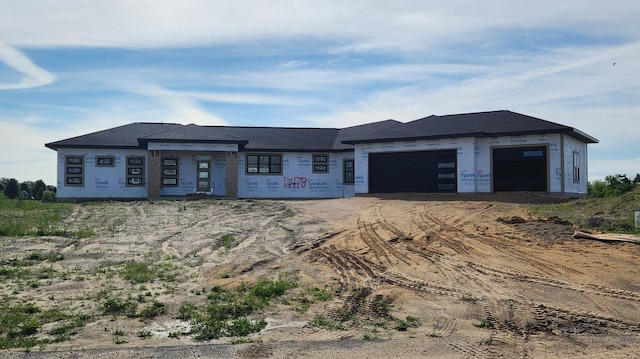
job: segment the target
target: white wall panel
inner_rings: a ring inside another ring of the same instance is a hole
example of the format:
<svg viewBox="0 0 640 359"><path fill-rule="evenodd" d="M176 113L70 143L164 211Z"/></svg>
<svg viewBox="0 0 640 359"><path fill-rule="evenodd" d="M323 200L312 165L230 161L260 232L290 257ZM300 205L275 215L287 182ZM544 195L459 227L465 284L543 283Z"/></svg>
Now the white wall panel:
<svg viewBox="0 0 640 359"><path fill-rule="evenodd" d="M110 150L98 151L94 149L59 149L57 156L58 160L57 169L57 197L63 198L147 198L147 150ZM84 160L84 186L65 186L65 156L83 156ZM141 156L145 157L145 186L126 186L126 156ZM114 156L114 167L97 167L95 161L96 156Z"/></svg>
<svg viewBox="0 0 640 359"><path fill-rule="evenodd" d="M564 149L564 176L565 192L579 194L587 194L588 189L587 162L588 157L587 152L587 144L569 136L565 135L563 139ZM578 183L575 183L573 179L573 151L578 152L580 161L578 165L580 169L580 178Z"/></svg>
<svg viewBox="0 0 640 359"><path fill-rule="evenodd" d="M343 153L329 153L329 173L312 173L312 153L282 153L282 174L246 174L245 153L238 153L238 197L243 198L337 198L354 196L354 185L346 185L342 183L343 169L343 160L347 158L353 158L351 154Z"/></svg>

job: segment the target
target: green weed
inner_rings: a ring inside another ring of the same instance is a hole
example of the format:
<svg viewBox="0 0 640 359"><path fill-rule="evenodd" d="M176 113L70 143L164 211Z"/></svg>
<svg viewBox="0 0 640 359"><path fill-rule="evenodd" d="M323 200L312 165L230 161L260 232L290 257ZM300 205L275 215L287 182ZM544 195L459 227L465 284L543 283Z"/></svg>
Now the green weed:
<svg viewBox="0 0 640 359"><path fill-rule="evenodd" d="M220 239L221 246L226 250L228 251L230 248L233 242L237 241L236 240L235 236L234 236L230 234L224 234Z"/></svg>
<svg viewBox="0 0 640 359"><path fill-rule="evenodd" d="M282 272L278 279L261 279L253 285L243 283L232 289L217 287L212 288L208 294L209 304L204 308L199 308L189 303L183 303L179 310L179 318L191 321L194 326L193 332L198 340L205 340L214 339L226 336L243 336L260 331L267 325L265 319L250 319L255 313L271 303L273 299L283 296L287 290L297 285L295 281L284 279Z"/></svg>
<svg viewBox="0 0 640 359"><path fill-rule="evenodd" d="M10 200L0 193L0 236L18 237L23 236L60 236L71 237L76 236L80 237L80 231L75 232L63 227L62 220L71 214L74 208L74 204L64 203L47 203L38 201L26 200ZM89 233L82 233L83 236Z"/></svg>
<svg viewBox="0 0 640 359"><path fill-rule="evenodd" d="M138 304L130 298L124 299L117 297L112 298L108 298L103 301L99 307L102 311L104 315L125 315L129 317L135 317Z"/></svg>
<svg viewBox="0 0 640 359"><path fill-rule="evenodd" d="M179 274L177 271L177 266L171 263L163 261L158 263L139 262L131 261L124 265L124 268L119 273L122 278L129 281L134 284L139 284L152 282L156 279L165 280L163 281L174 282Z"/></svg>
<svg viewBox="0 0 640 359"><path fill-rule="evenodd" d="M313 318L308 324L313 327L318 327L333 330L344 330L345 328L343 323L338 321L333 321L320 314L315 314Z"/></svg>
<svg viewBox="0 0 640 359"><path fill-rule="evenodd" d="M152 337L152 333L148 330L141 330L137 332L137 337L141 338L142 339L147 339L151 337Z"/></svg>
<svg viewBox="0 0 640 359"><path fill-rule="evenodd" d="M375 329L371 329L373 330L366 330L363 336L363 339L368 341L377 340L378 338L378 331Z"/></svg>
<svg viewBox="0 0 640 359"><path fill-rule="evenodd" d="M149 305L141 309L137 316L144 319L151 319L164 314L167 312L165 304L164 304L155 300Z"/></svg>
<svg viewBox="0 0 640 359"><path fill-rule="evenodd" d="M25 303L16 305L0 304L0 345L0 349L17 348L21 347L28 348L38 345L43 345L53 342L58 342L67 340L75 333L74 329L85 325L89 318L88 316L81 314L75 315L64 312L58 308L43 310L33 303ZM44 324L60 322L61 324L48 332L54 338L39 339L35 336L41 329Z"/></svg>

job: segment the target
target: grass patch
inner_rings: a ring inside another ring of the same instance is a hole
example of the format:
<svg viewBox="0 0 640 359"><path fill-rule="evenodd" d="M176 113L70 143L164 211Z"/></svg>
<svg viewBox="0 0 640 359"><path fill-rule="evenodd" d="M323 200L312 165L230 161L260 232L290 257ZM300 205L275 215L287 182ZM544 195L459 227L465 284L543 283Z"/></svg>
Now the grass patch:
<svg viewBox="0 0 640 359"><path fill-rule="evenodd" d="M111 298L106 298L100 303L99 308L103 313L103 315L124 315L130 317L135 317L137 309L138 304L130 298L123 299L119 297L115 297Z"/></svg>
<svg viewBox="0 0 640 359"><path fill-rule="evenodd" d="M62 224L62 220L71 214L74 205L69 203L48 203L30 200L12 200L0 193L0 236L16 237L27 236L60 236L85 238L93 236L93 231L86 229L76 231L72 231L66 228Z"/></svg>
<svg viewBox="0 0 640 359"><path fill-rule="evenodd" d="M345 328L343 323L339 321L331 320L320 314L315 314L313 318L309 323L310 326L315 327L323 328L333 330L344 330Z"/></svg>
<svg viewBox="0 0 640 359"><path fill-rule="evenodd" d="M284 295L286 291L296 286L296 281L285 279L282 272L277 279L261 279L253 285L244 283L232 289L213 287L208 295L209 304L204 308L200 308L190 303L183 303L179 310L179 318L191 321L193 325L192 334L195 334L197 340L207 340L233 336L245 336L259 331L266 327L266 322L263 318L252 319L258 311L269 305L275 299Z"/></svg>
<svg viewBox="0 0 640 359"><path fill-rule="evenodd" d="M596 230L600 230L605 232L622 233L640 234L640 229L634 228L634 223L633 212L640 209L637 204L640 203L640 186L636 186L634 190L616 197L597 198L593 197L581 198L559 203L547 204L533 204L528 207L532 214L542 217L549 217L556 216L569 221L575 225L585 229Z"/></svg>
<svg viewBox="0 0 640 359"><path fill-rule="evenodd" d="M169 282L174 282L179 274L176 270L177 266L169 262L163 261L157 263L141 262L130 261L125 264L123 269L118 273L122 278L134 284L139 284L152 282L157 279L163 280Z"/></svg>
<svg viewBox="0 0 640 359"><path fill-rule="evenodd" d="M154 300L151 304L141 309L137 316L143 319L152 319L160 315L166 314L167 310L165 304Z"/></svg>
<svg viewBox="0 0 640 359"><path fill-rule="evenodd" d="M376 295L371 303L371 312L376 316L380 318L393 319L393 316L391 315L392 301L391 297L386 297L381 294Z"/></svg>
<svg viewBox="0 0 640 359"><path fill-rule="evenodd" d="M378 330L374 328L375 329L367 330L366 330L363 336L363 339L369 341L377 340L378 338Z"/></svg>
<svg viewBox="0 0 640 359"><path fill-rule="evenodd" d="M75 332L76 328L84 326L90 317L83 314L70 314L63 311L58 308L43 310L34 303L25 303L16 305L0 304L0 349L17 348L30 348L36 345L41 345L68 340ZM43 325L58 322L61 324L48 332L53 338L42 339L36 337Z"/></svg>
<svg viewBox="0 0 640 359"><path fill-rule="evenodd" d="M227 251L231 248L231 246L236 240L235 236L234 236L230 234L225 234L221 236L220 241L221 246Z"/></svg>
<svg viewBox="0 0 640 359"><path fill-rule="evenodd" d="M325 285L325 289L321 289L316 287L308 287L292 299L293 309L299 312L306 312L309 308L312 305L319 301L326 301L332 298L333 294Z"/></svg>

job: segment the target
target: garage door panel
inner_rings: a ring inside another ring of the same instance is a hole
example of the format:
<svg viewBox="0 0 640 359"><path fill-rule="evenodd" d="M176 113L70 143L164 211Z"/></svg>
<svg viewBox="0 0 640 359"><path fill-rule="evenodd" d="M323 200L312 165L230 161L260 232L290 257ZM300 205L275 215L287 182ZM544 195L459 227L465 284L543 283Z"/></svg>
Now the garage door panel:
<svg viewBox="0 0 640 359"><path fill-rule="evenodd" d="M410 192L424 193L443 192L456 192L456 150L450 150L440 151L399 152L387 153L375 153L369 154L369 177L370 193L387 193Z"/></svg>
<svg viewBox="0 0 640 359"><path fill-rule="evenodd" d="M494 191L547 191L548 166L547 163L547 151L546 147L519 147L515 148L493 148L493 179Z"/></svg>

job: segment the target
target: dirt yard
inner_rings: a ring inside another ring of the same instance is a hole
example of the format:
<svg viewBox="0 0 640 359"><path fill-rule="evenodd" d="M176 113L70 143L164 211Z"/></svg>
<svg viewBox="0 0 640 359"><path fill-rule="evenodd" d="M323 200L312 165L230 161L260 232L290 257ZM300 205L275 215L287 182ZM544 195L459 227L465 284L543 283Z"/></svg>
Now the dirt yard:
<svg viewBox="0 0 640 359"><path fill-rule="evenodd" d="M3 258L19 258L30 252L60 252L65 259L47 265L65 276L52 276L32 288L12 282L2 283L3 293L44 306L54 305L91 314L95 318L77 331L71 340L30 350L0 352L0 357L51 358L192 358L215 357L257 358L278 357L335 358L549 358L570 357L593 358L624 358L640 356L640 279L638 272L640 245L628 243L609 243L571 238L577 227L558 218L532 217L525 204L548 199L524 195L425 195L289 201L217 200L93 203L78 205L68 222L70 226L96 226L96 236L80 240L58 237L1 239ZM185 302L206 306L206 291L215 286L229 287L277 276L280 272L298 278L298 291L315 286L333 294L328 300L313 302L305 310L294 310L290 302L280 301L264 310L268 328L244 339L226 338L203 342L186 335L171 335L189 332L189 322L176 319L180 305ZM148 320L101 314L98 303L109 295L134 298L147 297L166 304L167 313ZM144 284L131 284L118 275L124 263L149 261L173 276L173 281L159 278ZM320 317L336 325L314 326L309 322ZM237 240L225 245L219 239L228 233ZM113 337L118 329L119 344Z"/></svg>

